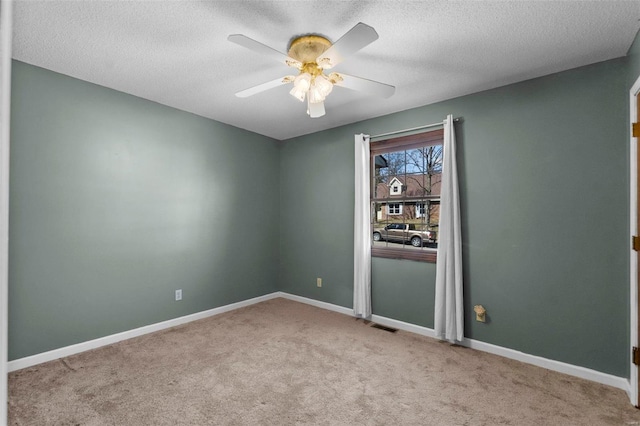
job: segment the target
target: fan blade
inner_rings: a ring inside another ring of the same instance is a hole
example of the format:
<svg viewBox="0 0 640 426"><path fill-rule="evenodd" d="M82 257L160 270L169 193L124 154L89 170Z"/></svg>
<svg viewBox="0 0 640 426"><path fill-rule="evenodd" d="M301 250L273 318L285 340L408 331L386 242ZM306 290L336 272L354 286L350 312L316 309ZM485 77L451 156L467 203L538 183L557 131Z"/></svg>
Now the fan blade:
<svg viewBox="0 0 640 426"><path fill-rule="evenodd" d="M279 62L292 67L300 67L301 65L298 61L268 46L241 34L233 34L228 36L228 41L230 41L241 46L258 53L270 57Z"/></svg>
<svg viewBox="0 0 640 426"><path fill-rule="evenodd" d="M338 81L334 85L363 92L385 98L388 98L393 95L395 91L395 87L390 85L367 79L353 76L341 73L336 73L343 79Z"/></svg>
<svg viewBox="0 0 640 426"><path fill-rule="evenodd" d="M286 77L277 79L267 82L261 84L241 91L236 93L236 97L245 98L256 94L279 86L285 84L289 83L293 80L288 76Z"/></svg>
<svg viewBox="0 0 640 426"><path fill-rule="evenodd" d="M324 102L314 103L308 102L308 108L307 112L311 118L317 118L325 115L325 113Z"/></svg>
<svg viewBox="0 0 640 426"><path fill-rule="evenodd" d="M363 23L358 23L337 41L328 49L317 58L316 62L326 69L333 67L344 60L348 56L356 52L378 39L378 35L375 29Z"/></svg>

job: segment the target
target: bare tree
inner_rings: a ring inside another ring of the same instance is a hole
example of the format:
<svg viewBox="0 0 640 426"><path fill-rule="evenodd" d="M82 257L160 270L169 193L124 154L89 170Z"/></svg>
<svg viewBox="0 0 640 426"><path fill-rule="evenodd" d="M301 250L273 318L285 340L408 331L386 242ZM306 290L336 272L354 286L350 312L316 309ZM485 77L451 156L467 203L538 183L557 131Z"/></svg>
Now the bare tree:
<svg viewBox="0 0 640 426"><path fill-rule="evenodd" d="M436 181L436 175L441 177L443 154L442 145L436 145L405 151L406 161L406 170L412 172L411 175L407 174L406 179L412 179L414 182L415 193L406 195L418 196L423 195L433 195L434 185L440 182L439 178ZM430 226L432 222L434 209L427 200L423 205L415 204L416 211L423 207L427 225Z"/></svg>
<svg viewBox="0 0 640 426"><path fill-rule="evenodd" d="M419 187L425 195L431 195L434 182L434 175L442 173L442 145L437 145L405 151L406 157L407 171L411 170L413 174L426 177L423 179L415 179Z"/></svg>
<svg viewBox="0 0 640 426"><path fill-rule="evenodd" d="M384 183L389 184L393 177L399 176L404 173L405 157L405 151L399 151L395 152L392 152L379 156L384 158L386 165L385 167L377 167L375 173L376 183Z"/></svg>

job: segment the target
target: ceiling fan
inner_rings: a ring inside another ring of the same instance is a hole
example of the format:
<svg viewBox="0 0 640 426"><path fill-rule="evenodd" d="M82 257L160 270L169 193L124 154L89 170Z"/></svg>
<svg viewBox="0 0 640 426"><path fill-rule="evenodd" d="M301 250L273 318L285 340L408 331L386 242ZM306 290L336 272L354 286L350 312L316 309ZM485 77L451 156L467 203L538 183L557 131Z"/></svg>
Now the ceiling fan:
<svg viewBox="0 0 640 426"><path fill-rule="evenodd" d="M289 93L301 102L307 101L307 113L312 119L325 115L324 101L326 97L332 90L334 86L339 86L386 98L390 97L395 91L395 87L390 85L367 79L336 72L325 74L325 70L329 70L341 62L348 56L363 48L379 38L375 29L363 23L358 23L333 44L325 37L315 34L309 34L294 38L289 45L288 54L283 53L241 34L229 35L228 40L253 51L270 57L290 67L298 70L298 75L289 75L237 92L236 96L244 98L284 84L293 83L293 88Z"/></svg>

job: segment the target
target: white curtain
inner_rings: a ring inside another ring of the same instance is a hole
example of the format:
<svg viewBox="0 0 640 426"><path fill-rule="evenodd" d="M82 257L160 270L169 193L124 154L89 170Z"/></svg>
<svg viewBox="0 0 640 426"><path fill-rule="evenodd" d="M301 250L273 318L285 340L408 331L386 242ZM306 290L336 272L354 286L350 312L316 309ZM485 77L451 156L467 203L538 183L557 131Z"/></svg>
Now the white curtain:
<svg viewBox="0 0 640 426"><path fill-rule="evenodd" d="M370 218L371 211L370 204L370 150L369 135L357 134L355 138L355 197L354 220L354 298L353 305L355 317L367 318L371 316L371 241Z"/></svg>
<svg viewBox="0 0 640 426"><path fill-rule="evenodd" d="M434 330L437 338L453 341L462 341L464 332L463 312L462 252L459 196L456 160L455 136L452 115L448 115L444 123L444 138L439 234L437 257L435 299L435 307Z"/></svg>

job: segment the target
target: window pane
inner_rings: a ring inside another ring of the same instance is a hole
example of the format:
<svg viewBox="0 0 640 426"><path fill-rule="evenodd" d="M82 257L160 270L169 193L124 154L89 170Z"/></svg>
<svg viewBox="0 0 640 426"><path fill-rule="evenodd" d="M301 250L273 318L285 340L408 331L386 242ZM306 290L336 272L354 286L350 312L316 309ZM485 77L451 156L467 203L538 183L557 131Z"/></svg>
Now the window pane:
<svg viewBox="0 0 640 426"><path fill-rule="evenodd" d="M406 197L420 197L428 194L425 190L425 175L422 173L415 173L406 175Z"/></svg>
<svg viewBox="0 0 640 426"><path fill-rule="evenodd" d="M392 152L374 156L374 168L372 187L372 195L373 199L419 197L432 195L436 196L440 195L440 188L442 164L442 145L438 145L401 151Z"/></svg>
<svg viewBox="0 0 640 426"><path fill-rule="evenodd" d="M428 215L425 221L427 225L427 229L432 232L432 243L428 245L428 247L437 248L439 227L438 226L439 222L440 204L440 200L430 200L427 204L428 208L425 210Z"/></svg>
<svg viewBox="0 0 640 426"><path fill-rule="evenodd" d="M371 230L373 238L373 247L377 256L403 258L433 261L438 242L439 199L440 193L442 165L442 145L435 139L424 136L426 142L421 146L412 138L412 143L403 147L400 143L393 146L394 140L382 141L380 146L384 148L376 151L375 143L372 144L373 153L372 158L375 168L372 174L372 217ZM431 135L433 131L424 134ZM389 147L397 149L392 151Z"/></svg>
<svg viewBox="0 0 640 426"><path fill-rule="evenodd" d="M384 155L376 155L374 158L374 179L372 191L373 192L372 196L377 199L382 198L387 198L389 195L388 186L389 182L388 169L388 161Z"/></svg>
<svg viewBox="0 0 640 426"><path fill-rule="evenodd" d="M387 166L385 169L386 183L391 184L393 179L397 178L401 180L405 172L405 151L397 151L385 154L387 161Z"/></svg>
<svg viewBox="0 0 640 426"><path fill-rule="evenodd" d="M437 221L439 217L439 200L421 200L414 202L403 202L393 203L381 202L373 203L372 222L371 226L373 247L382 247L416 251L437 248Z"/></svg>
<svg viewBox="0 0 640 426"><path fill-rule="evenodd" d="M405 243L406 231L408 226L405 222L405 213L407 210L402 202L394 202L390 203L384 202L373 203L372 226L372 239L374 247L380 247L403 248Z"/></svg>
<svg viewBox="0 0 640 426"><path fill-rule="evenodd" d="M425 176L425 183L426 193L429 195L440 195L440 187L442 168L442 145L425 147L424 150L425 167L426 171Z"/></svg>
<svg viewBox="0 0 640 426"><path fill-rule="evenodd" d="M406 170L407 174L421 174L425 173L426 169L425 167L424 148L418 148L405 151L406 157Z"/></svg>
<svg viewBox="0 0 640 426"><path fill-rule="evenodd" d="M373 203L372 221L371 227L372 231L372 243L373 247L387 247L387 229L394 225L389 221L388 208L388 203Z"/></svg>

